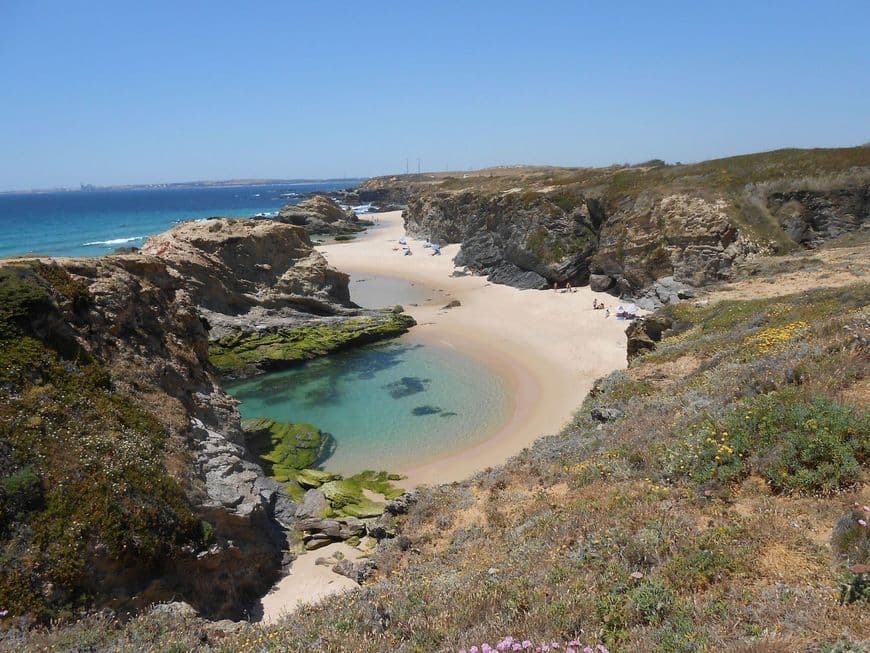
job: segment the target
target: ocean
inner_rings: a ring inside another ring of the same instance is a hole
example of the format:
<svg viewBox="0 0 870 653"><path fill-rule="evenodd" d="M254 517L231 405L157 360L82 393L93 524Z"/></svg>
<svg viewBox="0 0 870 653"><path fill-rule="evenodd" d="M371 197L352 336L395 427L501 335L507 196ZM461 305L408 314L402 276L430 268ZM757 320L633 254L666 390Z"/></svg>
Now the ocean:
<svg viewBox="0 0 870 653"><path fill-rule="evenodd" d="M0 194L0 257L28 254L59 256L95 256L110 253L120 247L139 247L147 237L164 231L181 221L215 216L246 217L261 213L273 213L283 205L299 203L307 193L333 191L354 186L361 180L343 180L336 182L185 188Z"/></svg>

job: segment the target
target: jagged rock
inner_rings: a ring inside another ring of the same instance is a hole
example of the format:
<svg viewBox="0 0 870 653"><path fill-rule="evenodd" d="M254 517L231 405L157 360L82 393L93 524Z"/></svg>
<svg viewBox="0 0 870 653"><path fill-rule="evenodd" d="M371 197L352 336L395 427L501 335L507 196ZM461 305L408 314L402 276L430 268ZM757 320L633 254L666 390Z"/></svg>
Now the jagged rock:
<svg viewBox="0 0 870 653"><path fill-rule="evenodd" d="M194 617L198 616L196 609L188 603L181 601L172 601L174 602L161 603L154 605L150 610L151 614L167 615L178 617Z"/></svg>
<svg viewBox="0 0 870 653"><path fill-rule="evenodd" d="M387 502L385 508L385 512L394 515L398 515L407 513L409 508L417 502L418 498L416 491L409 491L411 492L406 492L394 500Z"/></svg>
<svg viewBox="0 0 870 653"><path fill-rule="evenodd" d="M377 540L381 540L387 538L391 538L396 536L395 522L390 514L384 514L377 518L366 520L365 524L367 534Z"/></svg>
<svg viewBox="0 0 870 653"><path fill-rule="evenodd" d="M620 419L623 414L620 410L612 408L600 407L596 407L591 410L590 414L593 420L603 423Z"/></svg>
<svg viewBox="0 0 870 653"><path fill-rule="evenodd" d="M328 514L330 510L329 502L321 490L311 489L304 494L302 503L297 508L296 513L296 517L300 519L311 518L321 518Z"/></svg>
<svg viewBox="0 0 870 653"><path fill-rule="evenodd" d="M609 275L603 274L590 274L589 279L589 285L591 290L597 292L605 292L613 286L614 280Z"/></svg>
<svg viewBox="0 0 870 653"><path fill-rule="evenodd" d="M235 403L220 387L220 381L209 362L207 334L187 279L161 259L141 253L32 263L8 262L1 265L33 271L45 266L44 288L57 283L74 288L83 301L57 302L30 326L37 337L73 339L78 350L77 360L90 360L104 372L114 394L150 415L160 433L166 433L166 449L154 449L170 478L184 494L178 501L190 506L208 533L208 551L169 544L176 534L169 514L160 513L167 542L158 560L136 561L96 545L84 571L96 607L107 601L119 609L131 610L178 596L206 617L241 617L250 596L266 590L279 575L286 538L275 514L280 511L284 520L292 504L280 499L277 484L267 479L246 448ZM72 588L58 587L58 596Z"/></svg>
<svg viewBox="0 0 870 653"><path fill-rule="evenodd" d="M488 276L491 281L526 289L545 288L553 281L580 285L586 282L588 275L587 254L591 254L595 227L586 201L581 197L552 197L536 193L502 193L490 194L473 191L454 193L440 192L426 193L411 199L403 215L407 233L446 243L461 243L461 248L454 260L455 264Z"/></svg>
<svg viewBox="0 0 870 653"><path fill-rule="evenodd" d="M838 237L865 228L870 220L870 187L856 187L826 191L804 190L771 193L767 199L768 208L790 239L806 247L817 247L826 240Z"/></svg>
<svg viewBox="0 0 870 653"><path fill-rule="evenodd" d="M359 561L355 562L348 559L341 560L332 567L332 571L351 579L358 584L361 584L369 578L377 567L375 562L369 559Z"/></svg>
<svg viewBox="0 0 870 653"><path fill-rule="evenodd" d="M657 342L661 340L663 332L672 327L674 323L669 318L657 315L650 315L633 321L626 330L627 342L627 357L629 361L644 351L654 350Z"/></svg>
<svg viewBox="0 0 870 653"><path fill-rule="evenodd" d="M295 225L303 228L310 234L319 234L336 235L357 232L363 229L355 213L349 209L342 209L334 200L322 195L315 195L295 205L286 205L279 210L277 216L262 218Z"/></svg>
<svg viewBox="0 0 870 653"><path fill-rule="evenodd" d="M321 254L315 250L306 232L300 227L268 220L211 219L203 222L187 222L146 241L141 252L165 261L171 272L180 279L208 330L210 359L226 376L238 377L279 368L353 344L364 344L404 333L415 323L411 317L393 310L368 310L359 308L349 300L348 275L331 268Z"/></svg>

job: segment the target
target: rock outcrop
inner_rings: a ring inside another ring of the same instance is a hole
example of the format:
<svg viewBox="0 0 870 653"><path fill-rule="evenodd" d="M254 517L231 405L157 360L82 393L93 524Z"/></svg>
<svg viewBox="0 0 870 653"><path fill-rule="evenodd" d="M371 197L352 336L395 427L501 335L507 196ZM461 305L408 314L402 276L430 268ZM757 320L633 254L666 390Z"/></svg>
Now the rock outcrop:
<svg viewBox="0 0 870 653"><path fill-rule="evenodd" d="M7 550L26 543L29 553L7 568L0 585L6 606L16 606L17 613L45 616L84 593L95 603L125 610L181 596L205 616L240 618L248 604L270 586L280 573L286 538L273 518L283 502L278 487L247 454L234 401L224 393L208 358L208 333L192 294L180 275L159 258L136 254L86 259L7 261L0 266L0 287L5 311L15 301L14 322L6 320L0 343L5 370L16 374L0 383L0 404L4 411L27 410L39 431L30 442L30 426L4 421L3 442L21 443L1 453L25 467L2 469L13 474L26 470L57 496L18 515L3 536ZM27 534L51 527L55 514L65 521L62 531L81 532L67 548L57 549L51 539L27 544ZM31 405L27 399L37 388L62 392L59 415L50 400ZM106 493L107 516L101 516L93 493ZM70 553L75 574L67 567L52 572ZM33 351L40 351L45 363L34 361ZM120 518L119 531L109 525Z"/></svg>
<svg viewBox="0 0 870 653"><path fill-rule="evenodd" d="M444 243L463 243L455 263L487 276L491 281L526 289L547 287L551 282L585 284L589 277L589 260L596 248L601 214L595 201L571 194L547 195L535 192L518 193L513 192L491 195L474 191L458 193L439 192L420 195L411 199L404 214L406 230L413 235Z"/></svg>
<svg viewBox="0 0 870 653"><path fill-rule="evenodd" d="M211 219L206 221L185 223L146 241L141 252L162 259L185 283L193 302L208 323L212 361L225 375L236 377L279 368L344 347L371 342L405 332L414 322L410 317L392 309L383 311L360 309L349 300L348 275L331 268L321 254L314 249L303 227L267 220Z"/></svg>
<svg viewBox="0 0 870 653"><path fill-rule="evenodd" d="M364 229L355 213L349 209L343 209L334 201L328 197L321 195L315 195L295 205L287 205L281 208L276 216L267 219L303 227L308 234L333 235L343 235L356 233Z"/></svg>
<svg viewBox="0 0 870 653"><path fill-rule="evenodd" d="M270 221L217 219L183 224L148 241L140 253L83 259L3 261L0 270L0 476L14 480L0 485L0 539L13 561L0 575L0 601L17 614L49 619L71 602L133 611L155 602L181 598L206 617L239 619L282 573L288 528L296 521L297 507L283 487L292 479L279 476L317 463L328 443L291 451L279 428L264 451L251 452L233 399L225 393L213 361L215 349L242 362L230 371L242 374L314 355L349 343L382 338L407 329L412 320L395 311L364 311L349 302L347 276L329 267L301 227ZM343 515L369 510L358 483L341 482ZM339 482L309 469L299 483ZM315 327L320 339L306 350L306 340ZM231 345L233 339L246 343L244 353Z"/></svg>
<svg viewBox="0 0 870 653"><path fill-rule="evenodd" d="M829 191L810 190L772 193L768 199L768 206L789 238L803 246L811 248L820 246L825 240L837 238L849 233L865 229L870 225L870 187L855 187Z"/></svg>
<svg viewBox="0 0 870 653"><path fill-rule="evenodd" d="M616 177L611 173L595 183L501 190L475 189L452 191L429 189L411 198L403 215L407 232L443 243L462 243L454 262L486 276L492 281L520 288L544 288L554 283L588 284L594 289L637 301L644 308L653 309L692 295L692 289L731 278L734 265L750 258L800 245L814 248L829 239L865 229L870 215L870 185L845 181L830 191L800 190L801 185L821 185L817 180L785 179L776 186L797 188L790 191L770 190L771 186L750 184L738 189L706 188L693 177L683 184L651 184L630 193L615 186ZM643 172L631 173L641 180Z"/></svg>

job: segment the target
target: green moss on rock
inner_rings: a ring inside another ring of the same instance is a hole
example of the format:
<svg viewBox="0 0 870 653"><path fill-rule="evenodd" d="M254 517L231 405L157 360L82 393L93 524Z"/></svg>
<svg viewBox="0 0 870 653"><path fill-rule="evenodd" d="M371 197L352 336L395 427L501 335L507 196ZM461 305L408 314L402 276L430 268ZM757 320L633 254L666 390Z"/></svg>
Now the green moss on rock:
<svg viewBox="0 0 870 653"><path fill-rule="evenodd" d="M226 336L210 343L209 352L211 362L226 376L241 377L261 371L277 369L325 355L331 352L396 336L406 332L416 323L410 316L390 309L377 316L364 316L333 324L324 324L260 333L239 333Z"/></svg>
<svg viewBox="0 0 870 653"><path fill-rule="evenodd" d="M333 446L331 437L310 424L300 423L285 423L265 418L245 420L242 424L250 448L257 455L266 469L266 473L280 482L295 480L300 470L314 467L329 455Z"/></svg>
<svg viewBox="0 0 870 653"><path fill-rule="evenodd" d="M310 488L317 488L327 482L341 479L340 475L316 469L303 469L296 473L295 478L296 482L303 487Z"/></svg>
<svg viewBox="0 0 870 653"><path fill-rule="evenodd" d="M388 500L395 499L403 493L402 489L393 485L390 480L398 480L396 476L383 471L379 472L367 470L356 475L340 480L331 481L323 484L320 488L332 507L340 514L360 518L376 516L384 513L384 504L366 497L363 491L367 490L382 495Z"/></svg>

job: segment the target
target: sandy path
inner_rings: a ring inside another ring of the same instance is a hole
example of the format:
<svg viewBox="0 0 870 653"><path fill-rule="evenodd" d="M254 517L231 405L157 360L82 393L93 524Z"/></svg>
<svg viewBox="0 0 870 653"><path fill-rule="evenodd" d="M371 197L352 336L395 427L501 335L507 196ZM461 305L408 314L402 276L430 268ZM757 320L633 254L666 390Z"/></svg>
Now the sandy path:
<svg viewBox="0 0 870 653"><path fill-rule="evenodd" d="M400 211L376 215L378 224L354 241L318 246L332 266L352 274L370 274L404 279L431 289L434 301L404 308L419 322L408 337L453 347L494 369L508 381L512 390L512 411L502 426L477 444L409 469L394 470L408 475L408 486L460 480L481 469L502 463L541 436L558 432L579 406L595 378L625 366L625 322L605 318L604 311L592 310L593 297L603 300L613 310L618 302L611 296L581 288L570 294L549 291L523 291L487 282L485 278L473 276L453 277L453 260L459 245L444 246L441 256L431 256L421 240L407 239L414 255L403 256L397 242L404 234ZM459 307L443 311L442 307L453 298L462 302Z"/></svg>
<svg viewBox="0 0 870 653"><path fill-rule="evenodd" d="M361 556L361 551L343 543L334 543L320 549L302 554L293 563L289 574L278 581L269 593L261 599L262 613L262 621L268 623L276 621L302 605L314 603L330 595L348 591L358 587L356 582L331 570L331 566L315 564L319 558L330 558L339 553L348 559L355 560Z"/></svg>

